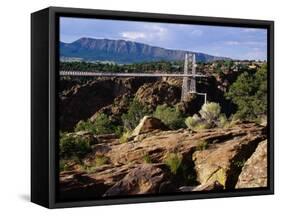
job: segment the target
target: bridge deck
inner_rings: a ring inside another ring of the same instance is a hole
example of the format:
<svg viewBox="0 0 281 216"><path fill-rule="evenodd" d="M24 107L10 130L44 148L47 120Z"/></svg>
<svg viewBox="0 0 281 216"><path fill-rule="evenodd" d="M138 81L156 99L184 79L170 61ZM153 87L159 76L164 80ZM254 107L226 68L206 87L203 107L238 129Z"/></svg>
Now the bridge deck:
<svg viewBox="0 0 281 216"><path fill-rule="evenodd" d="M166 74L158 73L123 73L105 72L100 72L76 71L60 71L60 76L84 76L93 77L102 76L106 76L111 77L109 76L122 77L206 77L206 75L200 74L177 74L173 73L169 74L165 73Z"/></svg>

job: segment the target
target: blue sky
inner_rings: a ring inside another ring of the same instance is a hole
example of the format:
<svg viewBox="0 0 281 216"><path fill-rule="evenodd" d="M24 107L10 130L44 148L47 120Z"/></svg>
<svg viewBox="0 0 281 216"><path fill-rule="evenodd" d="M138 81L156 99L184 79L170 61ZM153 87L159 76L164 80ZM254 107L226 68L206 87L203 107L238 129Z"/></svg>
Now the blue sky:
<svg viewBox="0 0 281 216"><path fill-rule="evenodd" d="M121 39L139 42L170 49L186 50L206 53L212 55L228 57L235 59L248 59L265 60L267 56L267 33L265 29L244 28L211 26L196 25L157 23L149 22L121 21L96 19L78 18L72 18L62 17L60 20L60 41L67 42L72 42L82 37L117 39Z"/></svg>

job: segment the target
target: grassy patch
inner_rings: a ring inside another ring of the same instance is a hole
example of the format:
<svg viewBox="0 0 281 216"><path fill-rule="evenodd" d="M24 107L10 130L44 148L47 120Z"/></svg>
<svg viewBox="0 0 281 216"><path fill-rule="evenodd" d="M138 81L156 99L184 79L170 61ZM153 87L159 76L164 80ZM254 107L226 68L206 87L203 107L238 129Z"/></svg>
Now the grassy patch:
<svg viewBox="0 0 281 216"><path fill-rule="evenodd" d="M178 171L181 166L182 162L182 155L177 153L167 153L165 157L164 162L169 168L171 172L175 175L176 175Z"/></svg>
<svg viewBox="0 0 281 216"><path fill-rule="evenodd" d="M239 161L234 161L234 166L239 167L237 168L242 168L245 164L246 161L244 160L237 160Z"/></svg>
<svg viewBox="0 0 281 216"><path fill-rule="evenodd" d="M109 164L110 163L110 159L107 157L103 155L96 155L93 162L90 164L85 164L81 165L81 169L87 172L91 173L95 172L97 168L103 165Z"/></svg>
<svg viewBox="0 0 281 216"><path fill-rule="evenodd" d="M96 157L95 155L94 166L97 167L110 163L109 162L109 158L103 155L97 155Z"/></svg>
<svg viewBox="0 0 281 216"><path fill-rule="evenodd" d="M129 137L130 137L132 132L130 131L127 131L123 132L123 133L119 139L120 144L121 143L124 143L129 141Z"/></svg>
<svg viewBox="0 0 281 216"><path fill-rule="evenodd" d="M201 141L198 141L196 148L197 151L202 151L207 149L209 145L209 143L208 142L204 140L199 140Z"/></svg>
<svg viewBox="0 0 281 216"><path fill-rule="evenodd" d="M147 154L146 153L143 157L144 162L147 163L152 163L152 161L151 157Z"/></svg>

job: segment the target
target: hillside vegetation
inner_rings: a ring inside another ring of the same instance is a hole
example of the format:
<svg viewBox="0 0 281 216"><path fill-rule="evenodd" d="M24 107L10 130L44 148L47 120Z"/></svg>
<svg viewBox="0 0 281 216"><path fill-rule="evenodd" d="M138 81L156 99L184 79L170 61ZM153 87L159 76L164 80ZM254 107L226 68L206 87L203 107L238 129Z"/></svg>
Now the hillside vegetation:
<svg viewBox="0 0 281 216"><path fill-rule="evenodd" d="M198 68L208 76L196 80L197 92L207 92L207 103L205 103L202 96L190 93L185 101L181 101L181 94L182 78L130 77L126 78L112 77L83 78L61 77L59 99L60 113L60 180L62 196L69 197L76 197L79 190L83 197L103 197L119 195L183 192L213 190L232 190L236 188L262 187L266 186L266 163L267 91L267 67L265 62L236 62L227 60L208 63L199 63ZM83 62L61 62L61 69L70 70L77 70L129 72L135 71L142 72L180 72L182 68L182 61L166 62L157 62L130 64L89 63ZM257 164L259 169L249 169Z"/></svg>

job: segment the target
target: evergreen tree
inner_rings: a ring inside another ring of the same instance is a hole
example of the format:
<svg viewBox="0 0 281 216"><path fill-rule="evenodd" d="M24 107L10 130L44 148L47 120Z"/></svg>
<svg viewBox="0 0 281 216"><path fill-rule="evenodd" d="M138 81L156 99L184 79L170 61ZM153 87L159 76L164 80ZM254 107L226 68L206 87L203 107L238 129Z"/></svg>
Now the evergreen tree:
<svg viewBox="0 0 281 216"><path fill-rule="evenodd" d="M235 82L231 86L229 90L226 94L227 98L232 100L232 102L236 104L238 108L236 115L239 118L247 120L254 120L262 116L267 114L267 66L263 65L260 69L258 69L256 73L252 74L245 72L239 76Z"/></svg>

